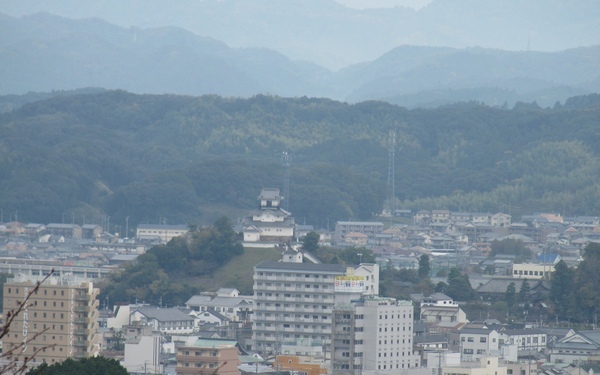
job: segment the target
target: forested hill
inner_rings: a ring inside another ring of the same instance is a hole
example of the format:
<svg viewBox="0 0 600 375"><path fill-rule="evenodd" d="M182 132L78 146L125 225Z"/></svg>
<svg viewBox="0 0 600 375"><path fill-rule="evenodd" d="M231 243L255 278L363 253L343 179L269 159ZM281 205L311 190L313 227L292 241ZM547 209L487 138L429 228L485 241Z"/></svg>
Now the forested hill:
<svg viewBox="0 0 600 375"><path fill-rule="evenodd" d="M292 155L290 209L299 221L320 227L336 220L367 219L381 211L385 200L388 163L387 137L391 129L397 133L395 184L399 206L407 208L441 208L498 212L506 205L521 207L512 214L548 210L572 214L598 214L600 202L600 94L574 98L552 109L543 109L534 104L519 104L511 109L492 108L475 102L434 109L411 110L381 102L365 102L352 105L325 99L256 96L248 99L239 98L139 95L119 91L61 96L24 105L16 110L0 115L0 205L6 222L18 212L19 221L60 222L65 214L77 222L100 222L100 215L110 215L110 224L123 226L128 215L130 227L137 223L157 223L161 217L169 223L209 223L224 214L234 219L254 208L261 187L281 187L281 153L286 150Z"/></svg>

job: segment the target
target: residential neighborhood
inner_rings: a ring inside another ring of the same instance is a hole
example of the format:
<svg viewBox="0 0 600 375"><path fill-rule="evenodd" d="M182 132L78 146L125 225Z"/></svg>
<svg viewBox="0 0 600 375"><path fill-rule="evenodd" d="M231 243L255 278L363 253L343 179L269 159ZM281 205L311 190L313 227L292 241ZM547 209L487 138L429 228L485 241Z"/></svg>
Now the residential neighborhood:
<svg viewBox="0 0 600 375"><path fill-rule="evenodd" d="M280 261L263 261L253 265L253 294L245 295L226 285L190 296L183 306L152 305L142 301L115 304L97 299L98 289L94 286L120 267L133 262L153 246L169 242L173 237L184 236L191 229L184 225L138 225L135 238L124 238L95 224L46 224L11 222L0 224L3 242L0 251L0 272L12 275L4 284L4 316L18 304L17 299L37 281L53 273L30 300L36 306L14 320L15 327L46 328L42 337L34 337L31 348L57 336L62 343L34 361L57 362L69 356L85 357L101 354L119 359L130 373L211 374L273 372L324 374L432 374L556 374L593 373L600 364L600 335L594 326L577 326L554 319L546 302L557 263L577 268L586 246L600 240L600 224L597 217L568 217L544 213L525 215L516 223L505 213L452 212L447 210L419 211L410 216L399 209L396 221L337 222L332 231L303 224L295 232L293 214L282 209L279 188L262 189L258 207L235 229L248 250L262 246L280 249ZM418 272L433 284L442 284L460 269L483 306L500 306L497 301L508 301L511 287L529 316L511 311L469 317L472 306L441 291L415 293L416 284L401 282L403 300L382 293L385 272ZM357 264L326 264L303 248L303 238L313 232L321 247L359 252ZM529 255L492 252L506 240L517 242ZM3 339L4 348L11 347L27 336L26 331ZM74 322L86 324L87 329L72 328ZM372 254L374 262L362 262L365 255ZM424 270L424 256L429 260Z"/></svg>

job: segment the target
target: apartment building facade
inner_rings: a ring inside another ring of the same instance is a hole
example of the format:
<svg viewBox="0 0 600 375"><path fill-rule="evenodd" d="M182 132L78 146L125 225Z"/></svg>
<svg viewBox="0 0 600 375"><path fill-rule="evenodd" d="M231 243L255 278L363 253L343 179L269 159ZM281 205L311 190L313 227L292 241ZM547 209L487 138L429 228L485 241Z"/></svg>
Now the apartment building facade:
<svg viewBox="0 0 600 375"><path fill-rule="evenodd" d="M368 297L349 303L336 304L333 317L331 350L332 356L332 374L337 375L350 375L357 372L365 374L386 372L420 367L419 356L413 353L413 304L409 301L400 301L392 298L376 297Z"/></svg>
<svg viewBox="0 0 600 375"><path fill-rule="evenodd" d="M238 367L241 363L239 356L240 355L236 340L218 339L198 339L194 344L179 347L176 356L177 363L176 368L176 375L183 375L192 374L197 375L239 375L241 373Z"/></svg>
<svg viewBox="0 0 600 375"><path fill-rule="evenodd" d="M301 354L292 349L290 353L282 353L281 349L284 344L289 348L316 345L328 346L331 339L331 329L334 304L359 298L363 295L377 295L379 291L379 267L375 264L363 264L353 267L336 264L324 264L302 263L302 257L288 257L294 260L281 262L263 261L254 267L254 297L253 332L254 350L263 355L290 354Z"/></svg>
<svg viewBox="0 0 600 375"><path fill-rule="evenodd" d="M29 298L28 304L12 322L10 332L3 339L3 347L4 351L24 343L21 349L16 351L17 360L35 355L30 364L35 365L45 362L49 364L60 362L68 358L76 359L95 356L99 353L101 338L97 333L99 312L98 311L99 302L97 298L100 289L94 287L92 282L84 281L71 277L49 277ZM23 276L18 276L4 283L4 316L18 308L19 305L35 287L36 280L32 280Z"/></svg>

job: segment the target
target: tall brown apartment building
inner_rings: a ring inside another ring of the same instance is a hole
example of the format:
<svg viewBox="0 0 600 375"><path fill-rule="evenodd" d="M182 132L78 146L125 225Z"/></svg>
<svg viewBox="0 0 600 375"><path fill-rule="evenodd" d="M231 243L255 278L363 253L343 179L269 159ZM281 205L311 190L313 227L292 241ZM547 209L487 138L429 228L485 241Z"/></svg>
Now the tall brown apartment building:
<svg viewBox="0 0 600 375"><path fill-rule="evenodd" d="M50 364L62 361L70 357L76 359L94 356L99 353L100 345L100 337L97 332L99 314L98 310L99 302L97 296L99 292L99 288L94 288L92 282L80 280L71 276L62 276L48 278L30 298L26 306L11 324L9 333L3 338L3 346L4 352L15 346L30 340L19 350L15 354L21 361L25 356L30 357L39 350L30 364L35 365L45 362ZM4 283L3 311L5 319L9 311L17 309L19 304L35 286L35 281L28 277L18 276Z"/></svg>

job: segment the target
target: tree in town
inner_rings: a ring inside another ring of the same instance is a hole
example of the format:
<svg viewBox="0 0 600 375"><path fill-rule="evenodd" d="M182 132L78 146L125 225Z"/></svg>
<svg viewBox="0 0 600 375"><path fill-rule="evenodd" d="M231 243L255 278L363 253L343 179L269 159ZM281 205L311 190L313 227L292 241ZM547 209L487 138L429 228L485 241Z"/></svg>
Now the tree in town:
<svg viewBox="0 0 600 375"><path fill-rule="evenodd" d="M526 277L523 281L519 290L519 294L518 295L520 304L521 303L527 305L529 297L530 289L531 291L530 285Z"/></svg>
<svg viewBox="0 0 600 375"><path fill-rule="evenodd" d="M319 238L320 240L319 234L314 231L312 231L308 233L301 239L302 244L302 248L304 251L311 252L315 252L319 247Z"/></svg>
<svg viewBox="0 0 600 375"><path fill-rule="evenodd" d="M516 299L516 290L515 283L511 282L507 287L505 294L505 300L508 307L510 309L514 306Z"/></svg>
<svg viewBox="0 0 600 375"><path fill-rule="evenodd" d="M562 319L567 319L567 311L569 308L569 296L574 294L574 279L575 273L574 269L568 267L566 263L561 259L554 267L554 271L550 283L551 288L550 291L550 299L554 306L555 311L558 317Z"/></svg>
<svg viewBox="0 0 600 375"><path fill-rule="evenodd" d="M575 272L574 285L574 289L576 293L577 300L582 312L586 318L591 319L596 313L600 312L600 282L600 272L597 271L600 269L600 243L590 243L584 248L583 260L578 266Z"/></svg>
<svg viewBox="0 0 600 375"><path fill-rule="evenodd" d="M64 361L50 365L46 364L43 364L27 372L26 375L79 375L83 374L90 375L127 375L128 371L116 360L107 358L100 356L75 360L70 358Z"/></svg>
<svg viewBox="0 0 600 375"><path fill-rule="evenodd" d="M429 273L431 269L429 256L425 254L423 254L419 259L419 264L418 275L420 279L427 278L429 277Z"/></svg>
<svg viewBox="0 0 600 375"><path fill-rule="evenodd" d="M450 269L448 277L448 285L444 293L456 300L463 301L470 301L476 298L477 294L475 290L472 287L469 280L468 275L462 273L456 268L454 267Z"/></svg>

